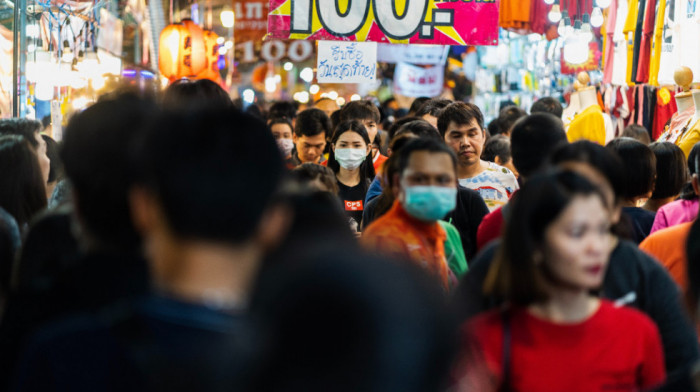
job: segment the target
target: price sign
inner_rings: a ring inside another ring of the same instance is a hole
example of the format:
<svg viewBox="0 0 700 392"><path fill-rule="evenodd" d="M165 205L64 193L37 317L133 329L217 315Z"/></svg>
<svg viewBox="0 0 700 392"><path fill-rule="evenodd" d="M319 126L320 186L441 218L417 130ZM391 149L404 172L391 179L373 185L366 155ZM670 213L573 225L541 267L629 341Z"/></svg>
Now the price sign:
<svg viewBox="0 0 700 392"><path fill-rule="evenodd" d="M351 41L368 41L388 43L415 43L457 45L498 45L498 0L270 0L270 11L268 19L269 37L281 39L334 40Z"/></svg>

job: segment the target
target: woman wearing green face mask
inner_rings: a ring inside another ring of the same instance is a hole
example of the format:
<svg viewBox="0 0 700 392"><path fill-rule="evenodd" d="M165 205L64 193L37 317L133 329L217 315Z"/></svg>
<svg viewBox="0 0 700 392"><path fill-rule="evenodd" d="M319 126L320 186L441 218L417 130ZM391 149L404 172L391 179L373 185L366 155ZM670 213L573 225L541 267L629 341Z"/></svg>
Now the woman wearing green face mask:
<svg viewBox="0 0 700 392"><path fill-rule="evenodd" d="M359 230L362 218L365 197L371 181L375 177L375 173L371 158L367 158L371 151L369 136L363 124L355 120L341 122L336 128L331 141L332 147L328 161L328 167L332 169L336 176L339 189L339 195L352 226Z"/></svg>

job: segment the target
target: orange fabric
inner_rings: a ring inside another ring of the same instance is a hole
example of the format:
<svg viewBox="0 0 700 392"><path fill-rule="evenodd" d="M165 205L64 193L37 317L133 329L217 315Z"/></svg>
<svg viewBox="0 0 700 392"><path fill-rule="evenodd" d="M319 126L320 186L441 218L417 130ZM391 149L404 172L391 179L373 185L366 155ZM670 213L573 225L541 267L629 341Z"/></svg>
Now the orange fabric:
<svg viewBox="0 0 700 392"><path fill-rule="evenodd" d="M686 250L686 244L692 224L691 222L678 225L655 232L646 238L638 247L644 251L657 259L668 271L683 292L687 291L688 283L686 268L687 259Z"/></svg>
<svg viewBox="0 0 700 392"><path fill-rule="evenodd" d="M530 20L531 2L532 0L502 0L500 4L499 23L502 28L516 30L526 30L530 29ZM533 0L537 2L542 0Z"/></svg>
<svg viewBox="0 0 700 392"><path fill-rule="evenodd" d="M378 153L374 160L373 164L375 171L375 173L379 173L378 174L382 172L382 166L384 162L389 158L379 153Z"/></svg>
<svg viewBox="0 0 700 392"><path fill-rule="evenodd" d="M414 218L405 211L397 199L389 211L366 228L362 235L361 243L365 248L382 253L386 255L410 260L431 273L439 280L445 290L449 290L449 279L448 264L445 256L444 245L447 238L445 231L438 222L427 223Z"/></svg>

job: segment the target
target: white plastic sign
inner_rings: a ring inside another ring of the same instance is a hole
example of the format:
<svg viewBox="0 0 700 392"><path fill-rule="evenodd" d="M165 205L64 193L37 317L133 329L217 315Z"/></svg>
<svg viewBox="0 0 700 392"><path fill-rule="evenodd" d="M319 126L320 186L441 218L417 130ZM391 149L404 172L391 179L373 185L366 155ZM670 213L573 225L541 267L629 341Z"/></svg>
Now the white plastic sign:
<svg viewBox="0 0 700 392"><path fill-rule="evenodd" d="M372 82L376 80L377 60L377 44L373 42L318 41L317 81L320 83L361 83Z"/></svg>

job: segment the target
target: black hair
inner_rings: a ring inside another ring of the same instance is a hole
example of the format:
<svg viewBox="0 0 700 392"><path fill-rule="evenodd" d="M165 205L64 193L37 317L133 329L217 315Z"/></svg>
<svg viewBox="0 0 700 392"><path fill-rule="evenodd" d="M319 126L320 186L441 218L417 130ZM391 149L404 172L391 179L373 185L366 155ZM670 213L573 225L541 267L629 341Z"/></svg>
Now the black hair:
<svg viewBox="0 0 700 392"><path fill-rule="evenodd" d="M128 200L128 190L134 178L128 163L136 140L143 132L146 124L159 112L154 102L126 93L104 99L72 117L66 129L60 156L64 166L66 176L72 184L75 195L75 206L85 230L104 247L119 249L136 247L140 244L140 240L131 221Z"/></svg>
<svg viewBox="0 0 700 392"><path fill-rule="evenodd" d="M268 118L277 117L282 117L287 118L291 122L297 117L297 113L298 107L294 102L284 101L279 101L272 104L268 111Z"/></svg>
<svg viewBox="0 0 700 392"><path fill-rule="evenodd" d="M59 154L59 144L52 138L47 135L41 134L42 137L46 143L46 154L50 161L50 170L48 180L49 183L60 181L63 177L63 166Z"/></svg>
<svg viewBox="0 0 700 392"><path fill-rule="evenodd" d="M621 136L623 137L627 137L638 140L644 144L648 145L652 142L648 130L644 126L637 124L631 124L625 127Z"/></svg>
<svg viewBox="0 0 700 392"><path fill-rule="evenodd" d="M340 110L337 110L332 113L331 113L330 117L331 125L331 129L335 129L340 122ZM327 137L330 137L329 133L328 135L327 133Z"/></svg>
<svg viewBox="0 0 700 392"><path fill-rule="evenodd" d="M403 125L416 120L423 120L419 117L411 116L407 116L399 119L395 121L387 131L387 140L391 141L395 136L397 132Z"/></svg>
<svg viewBox="0 0 700 392"><path fill-rule="evenodd" d="M337 142L341 135L347 132L353 132L361 136L368 147L370 145L369 136L367 131L363 124L358 120L342 121L336 128L330 143L333 145ZM373 164L371 152L365 159L359 167L360 177L360 184L365 194L370 184L376 175ZM340 166L335 157L334 149L330 149L327 166L336 174L340 171Z"/></svg>
<svg viewBox="0 0 700 392"><path fill-rule="evenodd" d="M689 180L684 186L679 197L684 200L698 200L698 195L696 194L692 185L692 179L693 175L697 174L700 166L700 159L698 159L700 156L700 141L694 145L689 154L687 162L687 166L689 175Z"/></svg>
<svg viewBox="0 0 700 392"><path fill-rule="evenodd" d="M174 82L165 90L162 101L162 105L165 109L174 111L183 110L193 110L198 108L213 107L231 108L235 106L229 95L223 88L213 81L206 79L191 81L187 79L181 79Z"/></svg>
<svg viewBox="0 0 700 392"><path fill-rule="evenodd" d="M527 306L533 303L548 299L544 288L545 275L544 268L536 265L537 254L544 244L546 230L560 215L576 197L594 195L598 196L603 206L607 207L605 198L601 191L584 177L572 171L556 171L532 176L511 199L510 215L504 229L503 241L497 253L484 284L484 291L488 294L495 295L519 306Z"/></svg>
<svg viewBox="0 0 700 392"><path fill-rule="evenodd" d="M394 135L394 138L390 141L392 141L401 136L407 134L411 134L416 136L420 138L431 138L438 141L442 140L437 130L431 124L424 120L417 120L411 121L402 125Z"/></svg>
<svg viewBox="0 0 700 392"><path fill-rule="evenodd" d="M497 119L499 125L498 129L499 133L509 133L516 122L523 117L527 116L527 113L523 110L516 106L506 106L500 110L499 115ZM497 134L492 133L491 136L495 136Z"/></svg>
<svg viewBox="0 0 700 392"><path fill-rule="evenodd" d="M290 179L301 185L305 185L316 180L320 180L322 184L328 188L330 192L337 195L338 191L338 186L334 172L328 167L313 163L308 162L302 164L290 171Z"/></svg>
<svg viewBox="0 0 700 392"><path fill-rule="evenodd" d="M643 196L653 191L656 177L656 159L651 149L646 145L634 139L622 137L609 142L606 148L616 152L622 160L624 175L622 183L621 197L624 199L632 199Z"/></svg>
<svg viewBox="0 0 700 392"><path fill-rule="evenodd" d="M19 228L15 219L0 207L0 300L4 300L9 292L15 258L15 256L20 247L20 235Z"/></svg>
<svg viewBox="0 0 700 392"><path fill-rule="evenodd" d="M379 124L381 118L381 114L379 110L372 102L365 100L358 100L346 103L340 110L339 118L340 122L343 122L351 120L357 120L361 121L369 119Z"/></svg>
<svg viewBox="0 0 700 392"><path fill-rule="evenodd" d="M42 127L45 128L50 125L51 125L51 117L50 115L46 115L41 119Z"/></svg>
<svg viewBox="0 0 700 392"><path fill-rule="evenodd" d="M497 135L501 133L498 120L497 118L489 122L488 126L487 127L487 132L489 137L492 135Z"/></svg>
<svg viewBox="0 0 700 392"><path fill-rule="evenodd" d="M504 135L497 135L489 139L484 145L481 156L481 159L486 161L495 162L495 158L498 157L501 164L509 162L512 158L511 149L511 142L509 138Z"/></svg>
<svg viewBox="0 0 700 392"><path fill-rule="evenodd" d="M10 118L8 119L0 119L0 136L15 135L23 136L29 143L35 151L40 146L36 138L36 134L39 134L43 128L41 123L39 121L22 118Z"/></svg>
<svg viewBox="0 0 700 392"><path fill-rule="evenodd" d="M697 313L698 303L700 300L700 263L696 262L700 259L700 220L696 220L692 225L686 243L686 266L688 281L688 289L686 297L686 302L694 323L697 325L699 317Z"/></svg>
<svg viewBox="0 0 700 392"><path fill-rule="evenodd" d="M543 97L536 101L531 107L530 112L531 114L538 113L542 112L551 114L558 118L561 118L563 113L563 109L560 101L552 97Z"/></svg>
<svg viewBox="0 0 700 392"><path fill-rule="evenodd" d="M292 134L294 134L294 128L289 120L283 117L273 117L275 118L270 118L267 122L268 127L271 129L273 125L279 124L283 124L288 126Z"/></svg>
<svg viewBox="0 0 700 392"><path fill-rule="evenodd" d="M427 97L418 97L413 100L413 101L409 109L408 115L414 116L427 101L430 101L431 98Z"/></svg>
<svg viewBox="0 0 700 392"><path fill-rule="evenodd" d="M427 115L438 118L441 110L453 103L451 100L447 99L434 98L427 101L416 111L415 116L420 117Z"/></svg>
<svg viewBox="0 0 700 392"><path fill-rule="evenodd" d="M417 138L410 141L397 152L391 155L398 154L397 170L397 174L401 177L408 166L412 153L419 151L425 151L433 153L446 153L450 158L456 172L457 163L457 159L454 152L443 142L438 141L434 139L424 138Z"/></svg>
<svg viewBox="0 0 700 392"><path fill-rule="evenodd" d="M297 137L305 136L309 137L318 135L324 133L327 138L331 133L331 121L325 112L317 108L309 108L299 113L295 123L294 132Z"/></svg>
<svg viewBox="0 0 700 392"><path fill-rule="evenodd" d="M548 113L537 113L520 119L513 127L511 134L511 148L513 160L513 164L521 176L527 177L531 175L543 166L551 153L560 145L568 143L567 137L561 120Z"/></svg>
<svg viewBox="0 0 700 392"><path fill-rule="evenodd" d="M13 216L20 228L24 227L35 214L47 206L46 188L36 154L26 137L18 135L0 136L0 186L0 207Z"/></svg>
<svg viewBox="0 0 700 392"><path fill-rule="evenodd" d="M248 240L258 228L262 215L271 202L283 173L283 162L273 137L261 120L233 109L211 109L203 111L180 113L163 113L145 135L136 155L139 171L136 183L153 193L159 202L172 232L179 237L231 244L237 244Z"/></svg>
<svg viewBox="0 0 700 392"><path fill-rule="evenodd" d="M649 146L656 158L656 180L653 193L651 199L661 199L678 196L688 179L687 166L687 162L684 153L679 147L672 143L664 142L655 142Z"/></svg>
<svg viewBox="0 0 700 392"><path fill-rule="evenodd" d="M585 163L589 165L606 178L612 188L617 202L622 198L624 175L623 163L617 153L598 144L585 140L580 140L570 144L563 144L551 153L550 162L553 165L559 165L566 162L574 162Z"/></svg>
<svg viewBox="0 0 700 392"><path fill-rule="evenodd" d="M450 123L454 123L458 125L469 125L473 120L477 122L478 127L482 130L484 129L484 121L482 112L477 106L471 103L459 102L454 102L447 106L439 113L438 120L438 129L442 137L444 138Z"/></svg>

